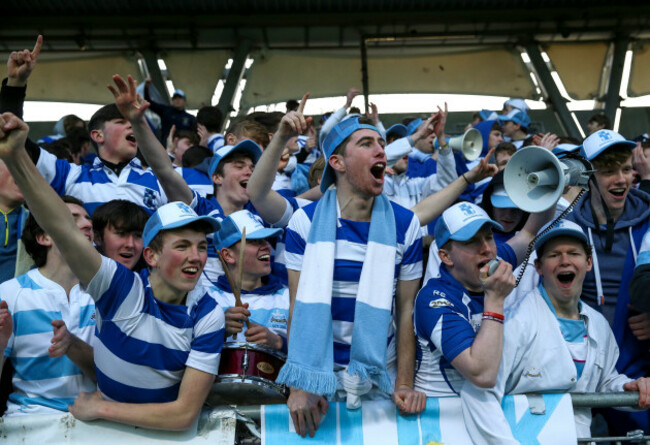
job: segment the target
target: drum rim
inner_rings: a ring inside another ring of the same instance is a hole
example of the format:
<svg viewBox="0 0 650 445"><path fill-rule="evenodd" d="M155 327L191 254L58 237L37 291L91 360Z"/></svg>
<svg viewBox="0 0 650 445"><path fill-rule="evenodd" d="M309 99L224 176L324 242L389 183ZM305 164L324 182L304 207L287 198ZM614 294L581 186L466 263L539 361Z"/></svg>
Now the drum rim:
<svg viewBox="0 0 650 445"><path fill-rule="evenodd" d="M254 351L266 353L274 356L286 362L287 355L281 351L271 348L267 346L254 343L242 342L226 342L222 347L222 349L242 350L246 349Z"/></svg>
<svg viewBox="0 0 650 445"><path fill-rule="evenodd" d="M224 374L216 376L215 382L213 386L220 383L250 383L259 386L271 387L271 389L274 389L282 395L288 397L289 390L285 385L276 383L268 379L256 376L235 374Z"/></svg>

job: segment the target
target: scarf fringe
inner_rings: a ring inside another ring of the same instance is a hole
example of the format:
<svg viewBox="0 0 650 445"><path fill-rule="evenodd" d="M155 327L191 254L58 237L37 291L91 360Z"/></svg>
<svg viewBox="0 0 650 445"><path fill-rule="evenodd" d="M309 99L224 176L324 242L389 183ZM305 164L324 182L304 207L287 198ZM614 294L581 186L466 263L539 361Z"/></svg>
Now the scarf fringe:
<svg viewBox="0 0 650 445"><path fill-rule="evenodd" d="M308 369L303 365L289 361L287 361L283 366L280 371L277 381L281 381L286 385L290 387L294 387L310 393L325 396L333 396L337 388L337 379L334 371L324 371Z"/></svg>

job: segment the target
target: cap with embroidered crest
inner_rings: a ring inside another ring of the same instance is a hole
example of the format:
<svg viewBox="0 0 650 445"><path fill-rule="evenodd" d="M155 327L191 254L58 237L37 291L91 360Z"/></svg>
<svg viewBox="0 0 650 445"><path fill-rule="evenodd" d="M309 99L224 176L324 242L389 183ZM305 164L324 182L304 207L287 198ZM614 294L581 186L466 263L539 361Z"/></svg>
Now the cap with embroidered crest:
<svg viewBox="0 0 650 445"><path fill-rule="evenodd" d="M184 227L197 221L204 221L210 225L215 233L221 226L217 220L209 216L200 216L190 207L184 203L180 202L172 202L159 207L156 211L146 222L142 235L144 247L147 247L156 235L162 231Z"/></svg>
<svg viewBox="0 0 650 445"><path fill-rule="evenodd" d="M631 149L636 148L636 143L626 139L618 133L611 130L602 129L597 131L586 138L580 150L581 155L585 157L587 160L591 161L607 149L613 146L622 146Z"/></svg>
<svg viewBox="0 0 650 445"><path fill-rule="evenodd" d="M503 231L503 227L498 223L490 218L484 209L475 204L468 202L460 202L446 209L438 220L435 227L434 232L436 243L440 248L450 240L463 241L470 240L485 224Z"/></svg>

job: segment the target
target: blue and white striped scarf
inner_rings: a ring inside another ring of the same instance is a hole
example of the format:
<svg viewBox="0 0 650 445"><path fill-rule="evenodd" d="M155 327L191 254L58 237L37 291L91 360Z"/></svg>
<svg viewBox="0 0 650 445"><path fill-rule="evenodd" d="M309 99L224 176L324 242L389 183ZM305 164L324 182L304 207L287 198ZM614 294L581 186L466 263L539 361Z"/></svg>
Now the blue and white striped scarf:
<svg viewBox="0 0 650 445"><path fill-rule="evenodd" d="M317 205L308 238L291 322L288 360L281 370L277 381L313 394L332 396L337 388L337 379L334 372L332 319L331 306L338 212L336 189L329 189ZM386 369L386 353L388 332L391 321L395 267L396 240L395 217L389 200L382 194L374 198L366 253L361 273L355 305L354 322L349 364L347 368L349 375L358 376L361 382L369 382L386 393L392 393L392 387Z"/></svg>

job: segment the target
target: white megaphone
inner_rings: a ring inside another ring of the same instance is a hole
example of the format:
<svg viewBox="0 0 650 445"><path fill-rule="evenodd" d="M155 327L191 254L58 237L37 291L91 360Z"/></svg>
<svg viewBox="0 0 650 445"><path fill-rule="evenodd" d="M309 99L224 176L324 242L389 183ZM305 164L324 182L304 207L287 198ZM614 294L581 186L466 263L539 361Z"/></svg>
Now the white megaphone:
<svg viewBox="0 0 650 445"><path fill-rule="evenodd" d="M587 190L590 175L593 171L590 163L585 159L564 157L560 160L550 151L542 147L530 146L517 151L509 160L504 171L504 185L506 192L515 205L525 211L532 213L544 211L555 205L563 193L565 186L579 186Z"/></svg>
<svg viewBox="0 0 650 445"><path fill-rule="evenodd" d="M467 161L472 161L478 158L483 148L483 139L481 133L476 128L471 128L464 133L463 135L450 138L448 143L450 148L456 151L460 151Z"/></svg>

